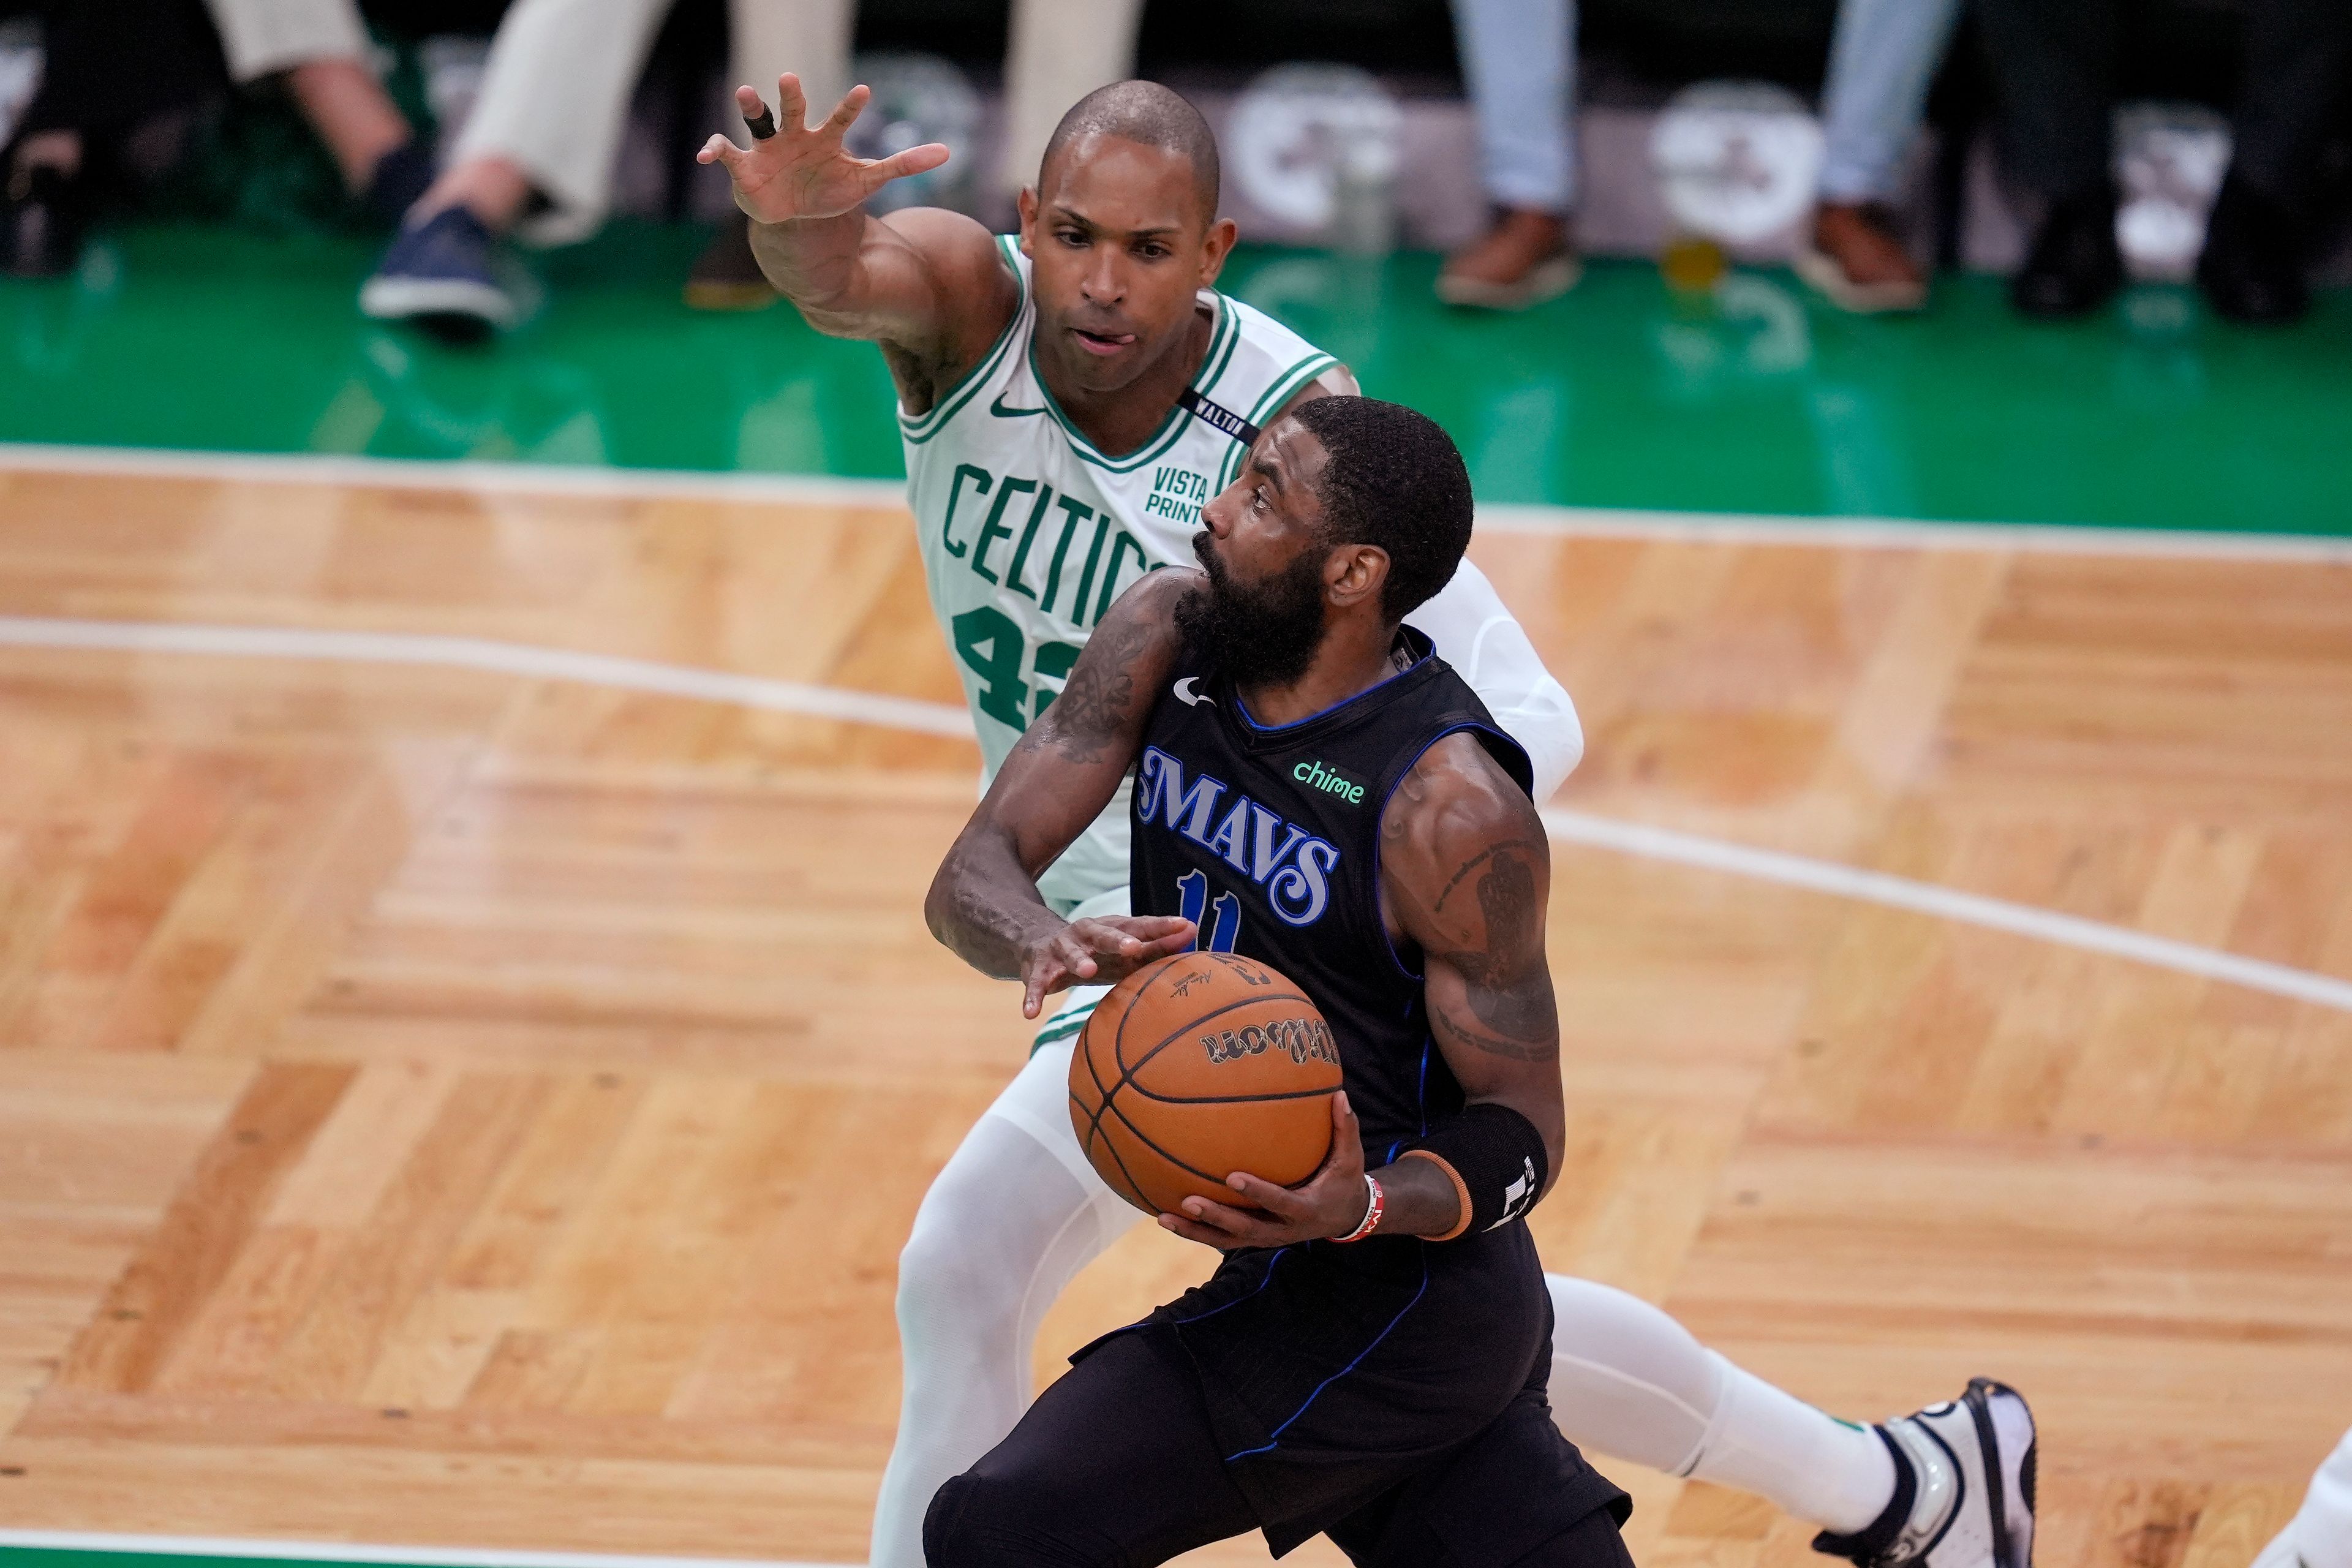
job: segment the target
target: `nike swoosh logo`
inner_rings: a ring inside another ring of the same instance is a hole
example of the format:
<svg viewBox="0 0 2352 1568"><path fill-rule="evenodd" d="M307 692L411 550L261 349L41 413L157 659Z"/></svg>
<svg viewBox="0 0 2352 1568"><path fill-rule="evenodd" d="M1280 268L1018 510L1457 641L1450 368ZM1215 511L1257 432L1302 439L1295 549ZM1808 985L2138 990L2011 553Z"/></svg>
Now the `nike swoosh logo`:
<svg viewBox="0 0 2352 1568"><path fill-rule="evenodd" d="M1043 406L1029 408L1008 408L1003 402L1003 395L1001 392L992 403L990 409L991 414L998 417L1012 418L1042 415L1045 411Z"/></svg>
<svg viewBox="0 0 2352 1568"><path fill-rule="evenodd" d="M1176 681L1172 688L1173 694L1181 701L1189 706L1209 703L1213 700L1197 691L1197 677L1185 677Z"/></svg>

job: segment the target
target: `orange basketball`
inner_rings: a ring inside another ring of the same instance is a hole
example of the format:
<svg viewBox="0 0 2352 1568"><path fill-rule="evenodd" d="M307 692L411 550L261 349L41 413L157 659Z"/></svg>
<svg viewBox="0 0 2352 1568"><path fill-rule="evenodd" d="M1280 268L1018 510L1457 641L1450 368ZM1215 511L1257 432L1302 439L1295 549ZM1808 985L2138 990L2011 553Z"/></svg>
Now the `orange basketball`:
<svg viewBox="0 0 2352 1568"><path fill-rule="evenodd" d="M1342 1083L1339 1050L1320 1012L1287 978L1253 960L1228 953L1192 952L1160 960L1128 977L1097 1005L1073 1056L1069 1084L1073 1125L1091 1163L1112 1189L1147 1213L1176 1212L1182 1197L1197 1194L1234 1201L1225 1177L1241 1171L1288 1187L1307 1181L1328 1156L1331 1134L1329 1097Z"/></svg>

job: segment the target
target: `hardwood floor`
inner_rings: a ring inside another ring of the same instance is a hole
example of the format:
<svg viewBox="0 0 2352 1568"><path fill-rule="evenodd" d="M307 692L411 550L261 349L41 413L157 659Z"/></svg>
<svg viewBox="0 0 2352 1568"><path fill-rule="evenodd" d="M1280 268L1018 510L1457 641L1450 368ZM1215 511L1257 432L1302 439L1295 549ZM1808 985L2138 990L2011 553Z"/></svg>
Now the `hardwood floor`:
<svg viewBox="0 0 2352 1568"><path fill-rule="evenodd" d="M1023 1056L1013 1000L929 942L917 903L972 796L975 749L939 736L554 680L425 666L8 647L0 662L0 1521L14 1526L854 1561L897 1413L894 1256L928 1180ZM2352 1015L1922 916L1592 848L1559 847L1552 918L1576 1163L1533 1223L1548 1264L1658 1299L1722 1352L1835 1412L1866 1419L1945 1397L1979 1371L2024 1386L2042 1420L2043 1563L2073 1568L2242 1568L2352 1415ZM1911 877L2352 978L2352 569L2318 564L1496 536L1474 547L1580 704L1591 748L1562 804ZM0 615L480 637L950 703L958 692L903 516L888 510L0 472ZM1629 1539L1644 1567L1779 1568L1811 1561L1806 1530L1742 1496L1604 1463L1641 1500ZM1198 1249L1139 1230L1078 1281L1047 1321L1038 1367L1201 1273ZM1246 1541L1200 1560L1263 1561Z"/></svg>

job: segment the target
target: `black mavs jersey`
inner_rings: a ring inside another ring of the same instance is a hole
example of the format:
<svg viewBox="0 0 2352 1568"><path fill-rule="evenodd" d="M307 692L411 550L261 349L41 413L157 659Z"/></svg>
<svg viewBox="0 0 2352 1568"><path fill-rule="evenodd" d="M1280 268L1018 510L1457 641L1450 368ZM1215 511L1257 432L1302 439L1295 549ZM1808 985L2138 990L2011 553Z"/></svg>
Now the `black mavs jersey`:
<svg viewBox="0 0 2352 1568"><path fill-rule="evenodd" d="M1196 921L1202 948L1241 952L1270 963L1313 997L1344 1046L1346 1084L1373 1168L1462 1108L1463 1094L1428 1036L1418 952L1395 951L1386 932L1379 889L1380 821L1391 792L1433 742L1455 731L1474 734L1524 791L1531 772L1522 749L1501 732L1475 692L1409 626L1400 633L1412 666L1345 703L1295 723L1271 729L1254 722L1228 683L1188 656L1150 716L1132 794L1131 896L1136 915L1181 915Z"/></svg>
<svg viewBox="0 0 2352 1568"><path fill-rule="evenodd" d="M1508 1414L1537 1429L1498 1483L1519 1500L1507 1514L1461 1525L1479 1538L1455 1542L1464 1561L1509 1561L1558 1529L1622 1498L1550 1426L1542 1391L1550 1363L1549 1301L1525 1224L1517 1221L1441 1245L1404 1236L1229 1253L1211 1279L1137 1327L1174 1337L1196 1368L1227 1467L1279 1552L1381 1497L1403 1467L1441 1462ZM1381 819L1395 788L1432 744L1451 733L1471 733L1524 789L1531 778L1526 756L1420 632L1400 632L1408 668L1359 696L1297 723L1267 728L1251 719L1231 683L1188 649L1149 717L1132 797L1131 891L1135 913L1193 919L1202 946L1256 957L1287 975L1316 1001L1331 1026L1370 1167L1380 1167L1462 1110L1464 1093L1429 1035L1419 952L1391 943L1379 897Z"/></svg>

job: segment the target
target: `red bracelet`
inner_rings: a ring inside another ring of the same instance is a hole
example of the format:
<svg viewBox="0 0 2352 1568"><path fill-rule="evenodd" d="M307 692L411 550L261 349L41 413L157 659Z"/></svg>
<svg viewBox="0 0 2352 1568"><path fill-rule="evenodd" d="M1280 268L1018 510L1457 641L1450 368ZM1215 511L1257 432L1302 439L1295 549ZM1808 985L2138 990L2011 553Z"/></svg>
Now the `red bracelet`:
<svg viewBox="0 0 2352 1568"><path fill-rule="evenodd" d="M1380 1223L1384 1209L1384 1194L1381 1184L1368 1172L1365 1177L1368 1187L1368 1207L1361 1223L1349 1234L1333 1238L1335 1242L1342 1244L1359 1241L1372 1234Z"/></svg>

